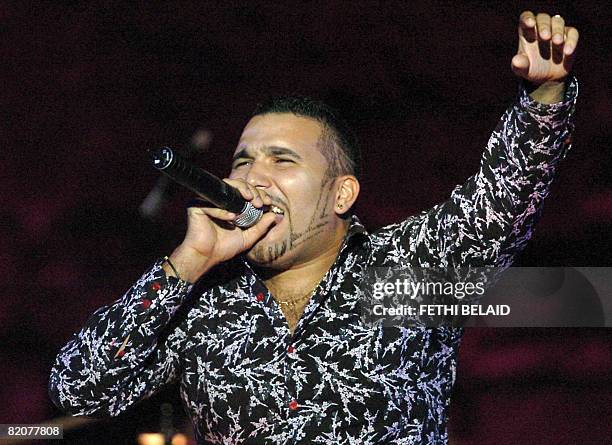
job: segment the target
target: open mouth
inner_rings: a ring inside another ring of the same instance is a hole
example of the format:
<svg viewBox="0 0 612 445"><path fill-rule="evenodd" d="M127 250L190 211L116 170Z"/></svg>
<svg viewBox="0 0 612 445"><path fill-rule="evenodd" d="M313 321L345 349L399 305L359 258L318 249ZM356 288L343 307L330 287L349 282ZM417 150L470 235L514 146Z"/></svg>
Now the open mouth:
<svg viewBox="0 0 612 445"><path fill-rule="evenodd" d="M276 214L284 215L284 210L274 205L271 205L269 210Z"/></svg>

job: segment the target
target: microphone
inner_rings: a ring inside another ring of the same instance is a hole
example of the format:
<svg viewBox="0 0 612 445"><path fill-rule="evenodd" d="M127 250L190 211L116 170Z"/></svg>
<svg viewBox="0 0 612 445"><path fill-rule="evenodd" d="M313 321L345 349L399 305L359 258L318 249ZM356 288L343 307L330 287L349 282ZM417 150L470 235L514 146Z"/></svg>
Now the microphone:
<svg viewBox="0 0 612 445"><path fill-rule="evenodd" d="M146 197L139 207L139 212L142 217L151 220L157 219L162 211L165 204L175 193L178 185L167 176L162 175ZM192 136L190 141L182 152L181 152L185 160L191 160L197 155L206 151L210 145L212 138L212 133L205 128L199 128Z"/></svg>
<svg viewBox="0 0 612 445"><path fill-rule="evenodd" d="M232 212L238 215L232 223L241 228L248 228L257 223L263 214L263 210L257 208L243 198L238 190L210 173L193 165L169 147L164 147L154 150L148 150L154 167L172 179L195 193L211 203L216 207Z"/></svg>

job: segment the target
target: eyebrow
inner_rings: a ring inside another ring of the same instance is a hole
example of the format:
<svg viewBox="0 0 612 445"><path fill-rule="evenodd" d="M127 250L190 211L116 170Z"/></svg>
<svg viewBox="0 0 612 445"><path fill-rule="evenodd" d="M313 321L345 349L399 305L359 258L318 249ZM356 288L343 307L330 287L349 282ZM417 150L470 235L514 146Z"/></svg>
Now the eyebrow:
<svg viewBox="0 0 612 445"><path fill-rule="evenodd" d="M292 157L298 160L302 160L302 157L294 151L290 149L285 147L275 146L266 146L261 149L266 155L271 156L280 156L280 155ZM234 155L232 159L232 162L240 158L254 158L250 152L252 150L248 148L244 148Z"/></svg>

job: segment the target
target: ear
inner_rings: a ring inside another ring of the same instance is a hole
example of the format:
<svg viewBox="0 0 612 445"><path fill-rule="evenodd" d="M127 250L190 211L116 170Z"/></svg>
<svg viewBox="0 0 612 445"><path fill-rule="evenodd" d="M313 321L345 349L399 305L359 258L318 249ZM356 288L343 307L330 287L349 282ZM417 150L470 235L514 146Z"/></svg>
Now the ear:
<svg viewBox="0 0 612 445"><path fill-rule="evenodd" d="M360 185L355 176L350 175L347 175L336 178L336 196L334 206L335 214L342 215L349 211L359 195Z"/></svg>

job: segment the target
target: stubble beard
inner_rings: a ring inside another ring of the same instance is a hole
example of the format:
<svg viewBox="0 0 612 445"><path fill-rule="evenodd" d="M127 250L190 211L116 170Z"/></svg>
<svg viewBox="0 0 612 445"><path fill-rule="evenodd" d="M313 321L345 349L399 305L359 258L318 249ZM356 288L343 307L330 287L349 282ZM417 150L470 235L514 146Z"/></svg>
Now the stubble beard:
<svg viewBox="0 0 612 445"><path fill-rule="evenodd" d="M258 265L263 266L269 266L276 262L277 260L285 255L287 251L289 243L289 237L286 237L286 239L272 243L263 244L263 240L257 243L248 253L248 258Z"/></svg>
<svg viewBox="0 0 612 445"><path fill-rule="evenodd" d="M311 240L323 233L327 227L331 225L333 213L328 211L327 206L332 189L333 181L323 179L315 207L308 220L306 227L302 230L297 230L290 214L286 214L283 218L287 218L289 229L289 234L283 240L265 245L260 241L249 251L247 257L259 266L269 267L281 264L278 261L297 248L302 247Z"/></svg>

